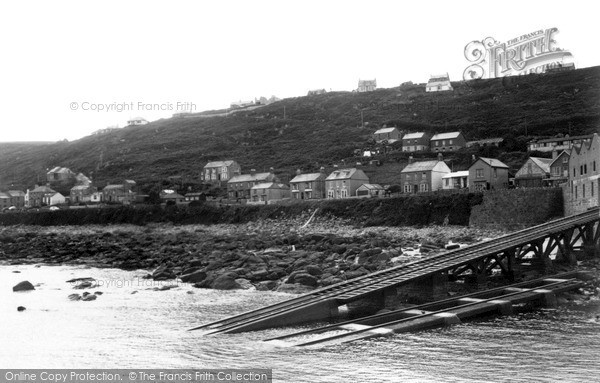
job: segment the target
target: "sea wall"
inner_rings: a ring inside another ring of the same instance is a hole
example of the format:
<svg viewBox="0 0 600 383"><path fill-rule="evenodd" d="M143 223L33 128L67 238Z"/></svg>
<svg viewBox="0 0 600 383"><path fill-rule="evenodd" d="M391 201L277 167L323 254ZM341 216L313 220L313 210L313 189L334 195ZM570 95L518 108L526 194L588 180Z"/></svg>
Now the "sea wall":
<svg viewBox="0 0 600 383"><path fill-rule="evenodd" d="M561 188L522 188L520 189L496 190L483 193L483 202L471 210L469 225L481 228L517 230L539 224L564 215L563 208L563 194Z"/></svg>

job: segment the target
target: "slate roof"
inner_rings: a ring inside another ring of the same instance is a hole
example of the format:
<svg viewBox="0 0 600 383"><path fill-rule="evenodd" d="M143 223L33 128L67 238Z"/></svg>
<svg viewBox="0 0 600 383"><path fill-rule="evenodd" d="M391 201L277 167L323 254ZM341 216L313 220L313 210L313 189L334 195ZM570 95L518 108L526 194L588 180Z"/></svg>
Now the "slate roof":
<svg viewBox="0 0 600 383"><path fill-rule="evenodd" d="M542 169L545 173L550 173L550 165L553 161L553 159L549 158L530 157L531 160Z"/></svg>
<svg viewBox="0 0 600 383"><path fill-rule="evenodd" d="M382 128L376 131L374 134L377 134L390 133L397 129L396 127L393 127L389 128Z"/></svg>
<svg viewBox="0 0 600 383"><path fill-rule="evenodd" d="M507 165L500 161L496 159L480 157L478 158L483 161L493 168L504 168L508 169L509 168Z"/></svg>
<svg viewBox="0 0 600 383"><path fill-rule="evenodd" d="M358 188L364 188L370 190L384 190L384 189L381 185L377 184L363 184Z"/></svg>
<svg viewBox="0 0 600 383"><path fill-rule="evenodd" d="M435 160L431 161L420 161L409 164L401 171L401 173L414 172L430 171L431 170L437 165L439 161Z"/></svg>
<svg viewBox="0 0 600 383"><path fill-rule="evenodd" d="M422 138L425 134L425 132L418 132L414 133L408 133L403 136L402 139L417 139Z"/></svg>
<svg viewBox="0 0 600 383"><path fill-rule="evenodd" d="M363 173L364 176L364 172L361 171L355 168L347 168L345 169L341 169L333 171L333 172L325 179L330 181L333 180L338 180L349 179L353 177L357 172ZM367 178L366 176L365 174L365 178Z"/></svg>
<svg viewBox="0 0 600 383"><path fill-rule="evenodd" d="M290 183L310 182L318 180L319 177L322 176L322 173L308 173L306 174L302 174L298 175L291 180Z"/></svg>
<svg viewBox="0 0 600 383"><path fill-rule="evenodd" d="M235 162L232 160L229 160L225 161L212 161L206 164L204 167L205 168L221 167L226 166L230 166Z"/></svg>
<svg viewBox="0 0 600 383"><path fill-rule="evenodd" d="M256 185L253 186L252 189L288 189L287 185L280 183L269 182L265 183L260 183Z"/></svg>
<svg viewBox="0 0 600 383"><path fill-rule="evenodd" d="M250 182L263 181L269 179L267 178L273 174L271 173L255 173L254 175L250 174L247 174L237 175L231 178L228 182L229 183L242 182Z"/></svg>
<svg viewBox="0 0 600 383"><path fill-rule="evenodd" d="M434 135L431 139L431 141L437 140L448 139L453 139L458 137L461 133L462 132L449 132L447 133L441 133Z"/></svg>
<svg viewBox="0 0 600 383"><path fill-rule="evenodd" d="M32 190L31 193L55 193L55 191L51 188L47 186L43 185L44 186L39 186Z"/></svg>
<svg viewBox="0 0 600 383"><path fill-rule="evenodd" d="M469 173L469 171L459 171L455 172L449 173L441 177L444 179L445 178L467 177L468 177Z"/></svg>

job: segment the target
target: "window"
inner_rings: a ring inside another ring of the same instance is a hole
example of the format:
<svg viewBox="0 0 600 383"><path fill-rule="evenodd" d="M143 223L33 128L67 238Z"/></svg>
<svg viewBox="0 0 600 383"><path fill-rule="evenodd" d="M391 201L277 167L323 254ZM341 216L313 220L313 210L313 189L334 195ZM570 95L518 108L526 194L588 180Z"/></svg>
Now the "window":
<svg viewBox="0 0 600 383"><path fill-rule="evenodd" d="M578 198L578 189L577 191L578 187L576 185L575 188L575 198Z"/></svg>
<svg viewBox="0 0 600 383"><path fill-rule="evenodd" d="M443 181L445 181L445 186L449 186L449 179L447 178Z"/></svg>
<svg viewBox="0 0 600 383"><path fill-rule="evenodd" d="M439 146L439 141L435 141L435 145L436 147Z"/></svg>
<svg viewBox="0 0 600 383"><path fill-rule="evenodd" d="M426 172L422 172L421 179L426 179Z"/></svg>
<svg viewBox="0 0 600 383"><path fill-rule="evenodd" d="M591 197L594 197L594 184L592 181L591 186Z"/></svg>
<svg viewBox="0 0 600 383"><path fill-rule="evenodd" d="M493 168L493 174L494 178L498 178L497 172L497 168Z"/></svg>
<svg viewBox="0 0 600 383"><path fill-rule="evenodd" d="M567 156L564 156L562 160L563 163L568 163L569 159Z"/></svg>
<svg viewBox="0 0 600 383"><path fill-rule="evenodd" d="M483 173L483 169L482 168L480 169L476 169L476 178L482 178L484 177Z"/></svg>
<svg viewBox="0 0 600 383"><path fill-rule="evenodd" d="M582 186L582 198L585 198L585 194L586 188L584 183Z"/></svg>
<svg viewBox="0 0 600 383"><path fill-rule="evenodd" d="M593 161L593 170L595 173L596 169L596 161Z"/></svg>
<svg viewBox="0 0 600 383"><path fill-rule="evenodd" d="M420 190L421 192L425 192L428 191L428 185L426 184L420 184Z"/></svg>
<svg viewBox="0 0 600 383"><path fill-rule="evenodd" d="M453 141L451 138L449 141L449 145L453 145Z"/></svg>
<svg viewBox="0 0 600 383"><path fill-rule="evenodd" d="M341 192L341 198L346 198L348 197L348 193L347 189L342 189Z"/></svg>
<svg viewBox="0 0 600 383"><path fill-rule="evenodd" d="M334 191L333 189L329 189L328 192L328 198L334 198Z"/></svg>
<svg viewBox="0 0 600 383"><path fill-rule="evenodd" d="M577 176L576 175L576 167L574 167L573 170L573 177Z"/></svg>
<svg viewBox="0 0 600 383"><path fill-rule="evenodd" d="M584 170L583 174L587 174L587 164L582 165L584 166Z"/></svg>
<svg viewBox="0 0 600 383"><path fill-rule="evenodd" d="M410 193L411 191L411 185L407 184L405 184L404 187L404 192L406 193Z"/></svg>

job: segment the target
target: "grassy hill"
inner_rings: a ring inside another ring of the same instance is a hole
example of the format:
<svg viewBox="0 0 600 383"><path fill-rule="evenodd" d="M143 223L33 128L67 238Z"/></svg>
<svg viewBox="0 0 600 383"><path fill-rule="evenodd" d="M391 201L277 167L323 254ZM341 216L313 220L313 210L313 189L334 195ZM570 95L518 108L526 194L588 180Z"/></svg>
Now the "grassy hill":
<svg viewBox="0 0 600 383"><path fill-rule="evenodd" d="M253 168L260 171L273 167L282 180L289 180L299 167L304 172L316 171L320 166L353 166L362 159L353 157L354 149L370 148L369 135L385 124L406 131L440 132L461 130L468 140L496 137L504 137L507 145L501 150L465 151L445 158L456 171L468 167L472 155L497 155L514 169L526 158L524 143L535 137L569 133L575 135L597 132L600 125L600 66L568 72L453 83L454 92L426 93L423 84L384 89L366 93L335 92L307 97L290 98L259 108L234 112L218 111L219 117L204 113L192 116L158 120L144 126L131 126L104 134L89 136L72 142L42 143L0 143L0 187L11 185L24 189L45 178L46 169L56 166L64 166L91 176L100 186L127 178L149 186L170 176L183 176L185 181L197 181L202 168L209 160L236 159L240 164L244 173ZM403 153L393 152L379 157L384 166L365 166L373 182L395 183L400 169L405 165L407 158Z"/></svg>

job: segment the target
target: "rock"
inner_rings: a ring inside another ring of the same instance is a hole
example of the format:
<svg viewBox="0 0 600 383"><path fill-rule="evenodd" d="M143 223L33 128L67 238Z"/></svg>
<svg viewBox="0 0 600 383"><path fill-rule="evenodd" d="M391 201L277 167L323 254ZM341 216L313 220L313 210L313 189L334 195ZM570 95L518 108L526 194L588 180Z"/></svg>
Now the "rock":
<svg viewBox="0 0 600 383"><path fill-rule="evenodd" d="M82 299L81 295L77 294L70 294L68 297L68 299L72 301L77 301Z"/></svg>
<svg viewBox="0 0 600 383"><path fill-rule="evenodd" d="M15 273L21 273L21 272L17 270L15 270L11 272Z"/></svg>
<svg viewBox="0 0 600 383"><path fill-rule="evenodd" d="M254 285L248 280L244 278L237 278L234 282L238 284L240 289L248 290L253 289L255 289Z"/></svg>
<svg viewBox="0 0 600 383"><path fill-rule="evenodd" d="M136 294L139 292L137 291L133 291L132 290L131 295Z"/></svg>
<svg viewBox="0 0 600 383"><path fill-rule="evenodd" d="M202 270L198 270L188 274L181 275L180 278L182 282L191 283L196 283L201 282L206 279L207 275L208 274L204 271Z"/></svg>
<svg viewBox="0 0 600 383"><path fill-rule="evenodd" d="M267 291L274 290L277 286L277 282L276 282L272 280L267 280L269 281L262 281L257 283L256 286L256 290L261 291Z"/></svg>
<svg viewBox="0 0 600 383"><path fill-rule="evenodd" d="M248 278L253 281L258 281L263 280L267 278L269 274L268 270L265 268L260 268L259 270L253 271L248 274Z"/></svg>
<svg viewBox="0 0 600 383"><path fill-rule="evenodd" d="M293 283L294 283L312 287L316 287L318 283L316 282L318 282L317 278L312 275L311 275L307 273L302 272L295 274L292 284Z"/></svg>
<svg viewBox="0 0 600 383"><path fill-rule="evenodd" d="M190 267L183 269L184 270L180 273L183 274L181 275L190 274L199 270L203 268L199 266L195 266L197 267Z"/></svg>
<svg viewBox="0 0 600 383"><path fill-rule="evenodd" d="M455 243L450 243L446 245L445 244L445 249L447 250L451 250L460 248L460 245Z"/></svg>
<svg viewBox="0 0 600 383"><path fill-rule="evenodd" d="M322 271L320 267L313 265L307 265L305 268L305 269L310 275L317 276L322 275L323 272Z"/></svg>
<svg viewBox="0 0 600 383"><path fill-rule="evenodd" d="M96 291L94 294L98 296L101 295L103 295L103 292L99 291Z"/></svg>
<svg viewBox="0 0 600 383"><path fill-rule="evenodd" d="M186 292L186 294L190 294L191 296L191 294L195 294L195 292L190 290Z"/></svg>
<svg viewBox="0 0 600 383"><path fill-rule="evenodd" d="M78 284L73 287L75 289L85 289L93 287L97 287L96 286L92 281L84 281Z"/></svg>
<svg viewBox="0 0 600 383"><path fill-rule="evenodd" d="M174 279L176 276L170 268L166 265L162 265L155 269L152 273L152 279L159 281L162 280Z"/></svg>
<svg viewBox="0 0 600 383"><path fill-rule="evenodd" d="M23 306L18 306L17 309L17 311L22 312L20 311L24 311L27 309Z"/></svg>
<svg viewBox="0 0 600 383"><path fill-rule="evenodd" d="M91 277L80 277L82 278L77 278L71 279L66 281L66 283L72 283L88 281L95 281L95 279Z"/></svg>
<svg viewBox="0 0 600 383"><path fill-rule="evenodd" d="M89 294L85 296L82 299L82 301L92 301L97 299L97 296L93 294Z"/></svg>
<svg viewBox="0 0 600 383"><path fill-rule="evenodd" d="M35 290L35 287L28 281L22 281L13 287L13 292L24 291Z"/></svg>
<svg viewBox="0 0 600 383"><path fill-rule="evenodd" d="M224 290L229 290L242 288L236 281L238 274L229 272L218 276L214 281L211 286L213 289Z"/></svg>

